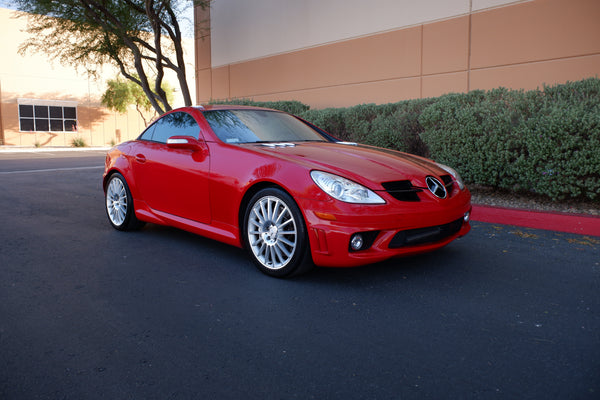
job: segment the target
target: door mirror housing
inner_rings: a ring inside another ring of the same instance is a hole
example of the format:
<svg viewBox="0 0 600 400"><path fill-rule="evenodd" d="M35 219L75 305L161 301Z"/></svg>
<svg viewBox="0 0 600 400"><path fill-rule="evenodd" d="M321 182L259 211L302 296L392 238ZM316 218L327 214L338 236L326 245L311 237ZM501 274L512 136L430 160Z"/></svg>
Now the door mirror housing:
<svg viewBox="0 0 600 400"><path fill-rule="evenodd" d="M191 136L173 136L167 139L167 147L175 149L185 149L195 151L200 151L204 152L206 148L206 144L202 141L195 138Z"/></svg>

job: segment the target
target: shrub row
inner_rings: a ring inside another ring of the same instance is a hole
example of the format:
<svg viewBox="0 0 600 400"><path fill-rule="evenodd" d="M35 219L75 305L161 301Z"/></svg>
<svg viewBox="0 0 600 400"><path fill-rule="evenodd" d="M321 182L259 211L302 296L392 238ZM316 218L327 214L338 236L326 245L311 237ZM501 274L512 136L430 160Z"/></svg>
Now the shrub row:
<svg viewBox="0 0 600 400"><path fill-rule="evenodd" d="M510 90L501 88L489 91L478 90L463 94L449 94L436 98L412 100L382 105L366 104L353 107L316 110L296 101L255 103L249 100L235 100L231 103L263 106L293 113L317 125L339 139L394 149L432 158L452 166L459 171L466 182L490 187L542 194L554 200L570 198L600 202L600 79L593 78L531 91Z"/></svg>
<svg viewBox="0 0 600 400"><path fill-rule="evenodd" d="M424 156L429 156L428 148L419 135L423 130L419 118L422 112L428 107L434 103L434 99L420 99L382 105L366 104L348 108L333 108L321 110L308 110L300 116L327 131L334 136L342 140L355 142L398 150Z"/></svg>
<svg viewBox="0 0 600 400"><path fill-rule="evenodd" d="M475 91L467 94L442 96L422 113L419 119L424 129L421 135L432 156L441 162L452 164L464 177L467 182L499 188L543 194L555 200L569 198L589 199L600 203L600 79L591 79L527 92L498 89L487 92Z"/></svg>
<svg viewBox="0 0 600 400"><path fill-rule="evenodd" d="M283 111L291 114L300 115L309 110L310 106L309 106L298 101L281 101L263 102L259 102L248 99L232 99L234 100L220 101L213 101L209 104L229 104L247 106L251 106L268 108Z"/></svg>

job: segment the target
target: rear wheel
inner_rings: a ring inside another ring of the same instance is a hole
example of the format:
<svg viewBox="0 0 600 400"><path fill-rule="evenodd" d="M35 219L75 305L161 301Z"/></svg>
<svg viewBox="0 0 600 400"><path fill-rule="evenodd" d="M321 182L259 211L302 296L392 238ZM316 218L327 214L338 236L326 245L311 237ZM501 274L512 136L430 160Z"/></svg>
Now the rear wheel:
<svg viewBox="0 0 600 400"><path fill-rule="evenodd" d="M115 173L109 177L105 193L105 208L110 223L115 229L123 231L140 229L145 223L136 218L134 209L132 196L125 179L120 173Z"/></svg>
<svg viewBox="0 0 600 400"><path fill-rule="evenodd" d="M287 277L300 274L309 270L312 266L306 229L303 217L294 200L285 192L276 188L268 188L260 191L252 197L246 210L244 218L243 238L246 246L258 268L267 275L278 277Z"/></svg>

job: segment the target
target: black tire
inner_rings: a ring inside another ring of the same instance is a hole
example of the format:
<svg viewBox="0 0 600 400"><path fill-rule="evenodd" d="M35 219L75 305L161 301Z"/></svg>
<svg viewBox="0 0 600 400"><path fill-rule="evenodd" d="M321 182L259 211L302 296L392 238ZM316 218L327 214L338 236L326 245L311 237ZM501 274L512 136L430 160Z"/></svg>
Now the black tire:
<svg viewBox="0 0 600 400"><path fill-rule="evenodd" d="M270 276L281 278L295 276L306 272L313 267L305 222L299 208L291 196L279 188L267 188L256 193L249 202L244 214L242 232L243 242L254 262L260 271Z"/></svg>
<svg viewBox="0 0 600 400"><path fill-rule="evenodd" d="M105 210L110 224L116 229L122 231L138 230L146 224L142 221L139 221L136 217L131 193L124 177L119 173L113 173L110 177L106 185L105 196Z"/></svg>

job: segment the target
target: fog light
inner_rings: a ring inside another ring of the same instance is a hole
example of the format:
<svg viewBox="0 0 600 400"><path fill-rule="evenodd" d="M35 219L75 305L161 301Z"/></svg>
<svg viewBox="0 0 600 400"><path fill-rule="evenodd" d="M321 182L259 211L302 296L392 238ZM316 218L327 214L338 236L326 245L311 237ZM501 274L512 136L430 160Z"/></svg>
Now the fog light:
<svg viewBox="0 0 600 400"><path fill-rule="evenodd" d="M465 213L464 216L464 222L469 222L470 218L470 211L469 211Z"/></svg>
<svg viewBox="0 0 600 400"><path fill-rule="evenodd" d="M364 242L363 238L361 234L354 234L351 238L350 245L352 250L357 251L361 249L364 243Z"/></svg>

